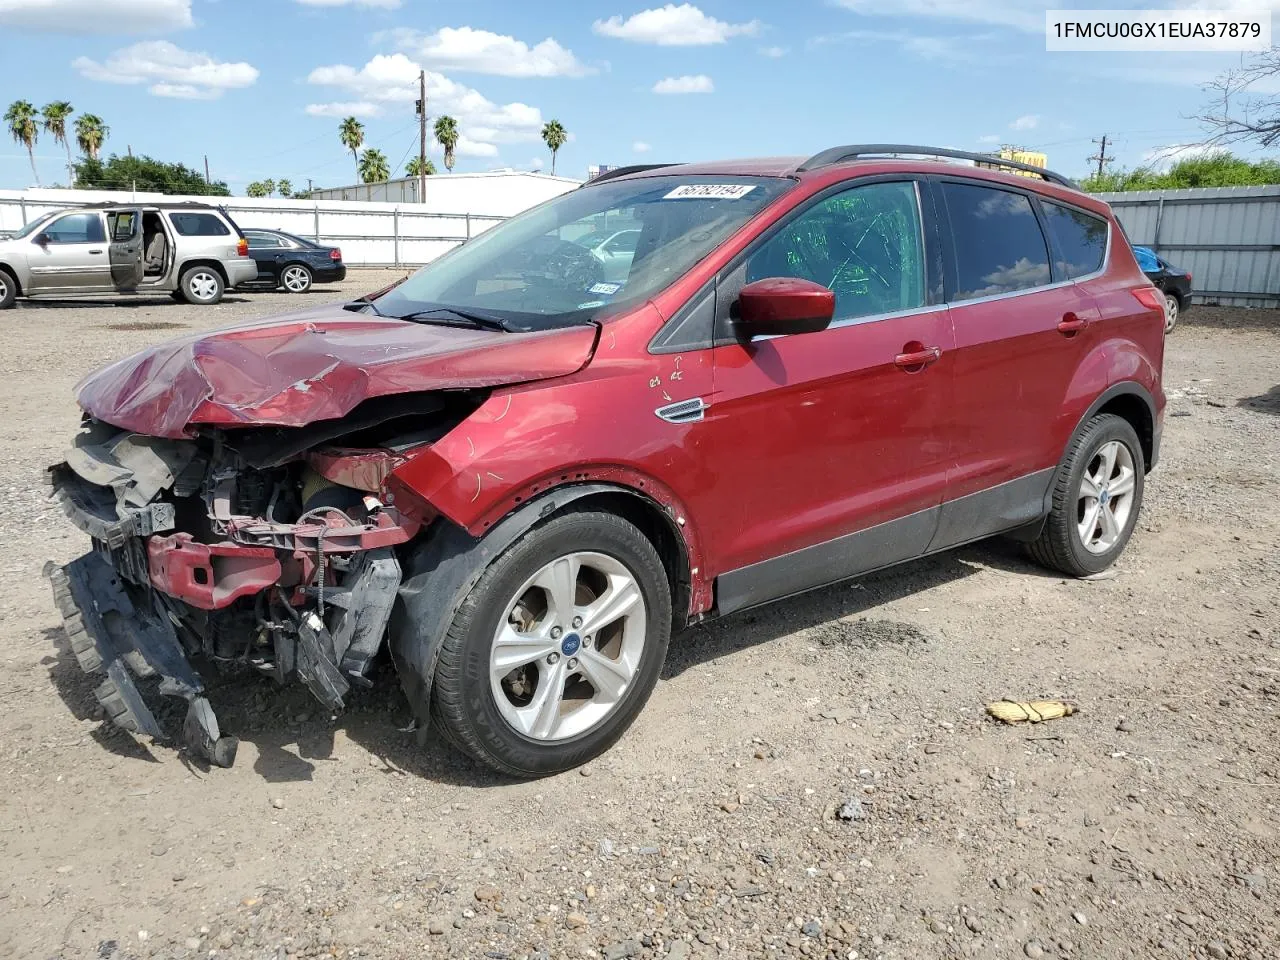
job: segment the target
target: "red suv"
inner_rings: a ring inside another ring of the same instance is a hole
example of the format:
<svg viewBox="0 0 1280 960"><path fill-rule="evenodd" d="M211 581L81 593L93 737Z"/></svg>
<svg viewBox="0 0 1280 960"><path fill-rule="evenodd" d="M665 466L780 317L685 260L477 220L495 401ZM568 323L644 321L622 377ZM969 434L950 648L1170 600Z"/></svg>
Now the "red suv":
<svg viewBox="0 0 1280 960"><path fill-rule="evenodd" d="M656 683L672 630L996 534L1019 537L1041 563L1074 576L1098 573L1116 560L1133 531L1162 430L1163 297L1147 282L1110 208L1051 172L1004 162L1015 174L936 158L990 162L990 158L913 146L869 145L832 148L813 157L631 168L612 172L484 233L392 288L362 299L159 345L93 374L77 388L85 427L50 479L72 520L95 540L92 552L49 573L80 665L104 677L97 694L114 720L140 734L165 735L141 696L148 687L187 699L186 746L214 763L230 764L237 741L221 733L193 661L230 661L306 684L330 710L367 677L385 639L419 725L435 724L462 750L508 774L530 777L565 770L605 751L636 717Z"/></svg>

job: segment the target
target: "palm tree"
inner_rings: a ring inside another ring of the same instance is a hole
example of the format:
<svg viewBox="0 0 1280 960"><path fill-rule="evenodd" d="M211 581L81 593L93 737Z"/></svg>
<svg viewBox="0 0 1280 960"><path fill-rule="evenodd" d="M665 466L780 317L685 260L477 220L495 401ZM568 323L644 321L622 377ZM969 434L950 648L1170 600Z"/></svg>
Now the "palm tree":
<svg viewBox="0 0 1280 960"><path fill-rule="evenodd" d="M277 190L281 197L286 198L290 198L293 192L291 182L287 179L280 179L277 184Z"/></svg>
<svg viewBox="0 0 1280 960"><path fill-rule="evenodd" d="M357 151L364 145L364 126L353 116L344 119L340 125L339 137L342 144L351 152L356 163L358 177L360 172L360 165Z"/></svg>
<svg viewBox="0 0 1280 960"><path fill-rule="evenodd" d="M38 186L40 181L34 158L34 147L38 139L38 112L30 102L23 100L17 100L10 105L4 116L4 120L14 141L25 146L28 151L31 167Z"/></svg>
<svg viewBox="0 0 1280 960"><path fill-rule="evenodd" d="M359 161L358 172L362 182L368 184L386 182L390 177L390 170L386 156L379 149L371 148L364 151Z"/></svg>
<svg viewBox="0 0 1280 960"><path fill-rule="evenodd" d="M558 120L553 119L544 125L541 134L544 142L550 150L552 155L552 165L551 174L555 174L556 153L567 142L568 136L567 132Z"/></svg>
<svg viewBox="0 0 1280 960"><path fill-rule="evenodd" d="M45 131L51 134L57 143L64 145L67 156L67 168L69 176L68 186L74 186L75 178L69 143L67 137L67 122L73 111L73 105L66 101L54 101L44 106L41 112Z"/></svg>
<svg viewBox="0 0 1280 960"><path fill-rule="evenodd" d="M405 174L409 177L419 177L424 174L428 176L435 175L437 171L432 160L426 159L424 164L421 157L413 157L405 164Z"/></svg>
<svg viewBox="0 0 1280 960"><path fill-rule="evenodd" d="M455 151L459 138L459 133L456 120L449 115L442 115L436 121L434 127L434 136L437 142L444 148L444 164L451 173L455 162Z"/></svg>
<svg viewBox="0 0 1280 960"><path fill-rule="evenodd" d="M98 116L91 114L82 114L76 121L75 125L77 142L80 149L89 159L96 159L105 140L109 134L109 128Z"/></svg>

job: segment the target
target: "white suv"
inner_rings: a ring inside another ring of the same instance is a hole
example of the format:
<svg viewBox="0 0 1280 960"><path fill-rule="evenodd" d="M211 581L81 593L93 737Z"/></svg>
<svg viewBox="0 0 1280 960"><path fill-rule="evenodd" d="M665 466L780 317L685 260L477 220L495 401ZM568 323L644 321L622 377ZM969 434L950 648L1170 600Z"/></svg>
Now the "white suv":
<svg viewBox="0 0 1280 960"><path fill-rule="evenodd" d="M221 208L194 203L89 205L47 214L0 242L0 309L11 307L17 297L58 299L83 295L146 295L165 291L190 303L203 305L219 303L225 289L256 278L258 270L242 231Z"/></svg>

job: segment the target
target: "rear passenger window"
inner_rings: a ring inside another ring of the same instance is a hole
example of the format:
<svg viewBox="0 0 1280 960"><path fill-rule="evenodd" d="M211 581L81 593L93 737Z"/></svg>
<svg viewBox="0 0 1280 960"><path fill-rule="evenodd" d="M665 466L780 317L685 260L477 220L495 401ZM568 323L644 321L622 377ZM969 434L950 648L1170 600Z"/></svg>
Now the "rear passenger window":
<svg viewBox="0 0 1280 960"><path fill-rule="evenodd" d="M747 282L772 277L798 277L818 283L836 293L835 321L920 308L924 303L924 261L915 184L911 182L888 182L863 185L827 198L790 221L751 255L747 263Z"/></svg>
<svg viewBox="0 0 1280 960"><path fill-rule="evenodd" d="M951 298L954 302L1008 293L1048 284L1051 278L1047 244L1028 197L1020 193L967 184L944 182L942 186L950 219L957 271L957 289Z"/></svg>
<svg viewBox="0 0 1280 960"><path fill-rule="evenodd" d="M220 218L212 214L204 213L170 213L170 220L178 234L184 236L222 236L229 235L230 231Z"/></svg>
<svg viewBox="0 0 1280 960"><path fill-rule="evenodd" d="M1080 211L1042 200L1042 207L1059 259L1055 264L1060 274L1072 279L1096 272L1102 268L1107 240L1107 221Z"/></svg>

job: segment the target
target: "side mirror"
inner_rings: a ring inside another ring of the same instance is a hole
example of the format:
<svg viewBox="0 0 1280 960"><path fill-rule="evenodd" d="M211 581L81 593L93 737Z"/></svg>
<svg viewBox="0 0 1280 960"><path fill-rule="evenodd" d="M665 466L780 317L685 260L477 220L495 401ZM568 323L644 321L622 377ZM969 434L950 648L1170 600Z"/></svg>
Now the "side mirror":
<svg viewBox="0 0 1280 960"><path fill-rule="evenodd" d="M775 277L762 279L744 286L739 293L735 326L740 335L747 340L759 336L782 335L816 332L826 329L832 321L835 307L835 296L832 291L816 283L798 278Z"/></svg>
<svg viewBox="0 0 1280 960"><path fill-rule="evenodd" d="M46 233L40 232L34 239L34 243L42 247L49 245L50 239Z"/></svg>

